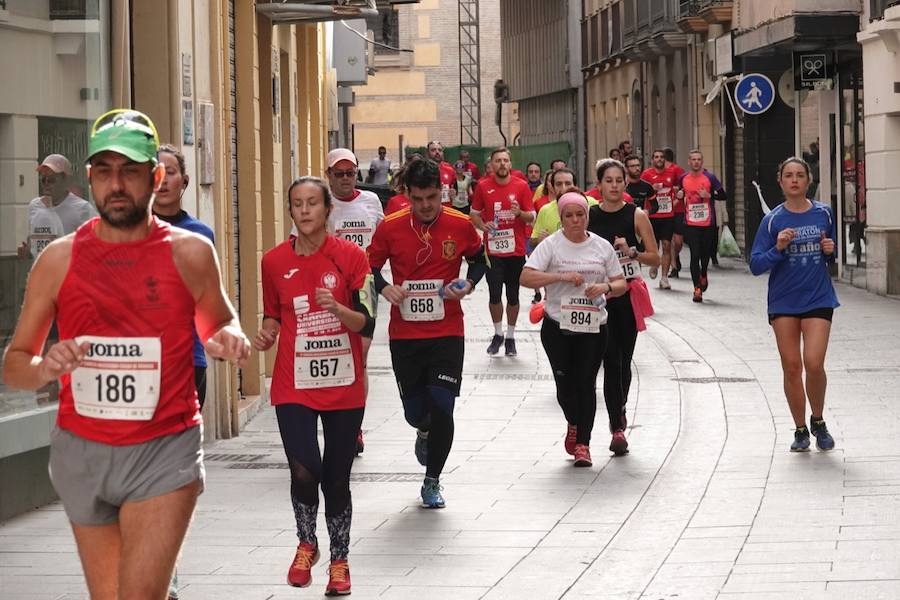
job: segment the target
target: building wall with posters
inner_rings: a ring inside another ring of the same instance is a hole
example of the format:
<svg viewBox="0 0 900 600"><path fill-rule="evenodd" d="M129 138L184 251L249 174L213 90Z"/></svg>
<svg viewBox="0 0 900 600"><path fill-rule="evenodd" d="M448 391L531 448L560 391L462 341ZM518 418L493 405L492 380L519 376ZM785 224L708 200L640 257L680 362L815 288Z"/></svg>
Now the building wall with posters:
<svg viewBox="0 0 900 600"><path fill-rule="evenodd" d="M284 194L287 183L300 174L322 174L331 117L337 108L330 104L327 45L330 24L276 25L257 13L255 3L232 0L185 0L166 2L151 0L88 0L81 2L46 0L7 0L0 8L0 52L18 59L0 61L0 78L17 84L17 94L0 94L0 352L8 345L21 307L25 281L34 259L29 241L34 238L28 203L40 194L37 166L48 153L66 154L74 169L67 186L74 193L92 203L83 166L91 122L109 108L133 106L152 117L163 141L172 143L184 152L191 181L182 200L184 208L214 229L224 286L238 308L243 329L252 337L262 319L259 264L262 253L284 240L289 229ZM0 520L54 498L46 474L47 447L58 404L55 384L36 392L14 391L0 382ZM215 437L237 436L244 421L264 401L265 379L270 375L274 356L255 353L242 373L227 364L210 362L208 399L204 408L205 435ZM1 485L15 477L22 485Z"/></svg>

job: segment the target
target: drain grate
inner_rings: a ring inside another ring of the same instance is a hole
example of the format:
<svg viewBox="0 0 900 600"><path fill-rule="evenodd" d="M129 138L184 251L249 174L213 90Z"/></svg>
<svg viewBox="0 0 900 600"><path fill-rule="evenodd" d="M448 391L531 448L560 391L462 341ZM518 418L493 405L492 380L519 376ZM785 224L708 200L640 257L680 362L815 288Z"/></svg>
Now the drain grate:
<svg viewBox="0 0 900 600"><path fill-rule="evenodd" d="M350 482L365 483L411 482L416 482L421 481L423 475L414 473L351 473L350 478ZM267 462L241 463L239 462L228 465L227 469L244 470L287 470L288 466L286 462L281 463Z"/></svg>
<svg viewBox="0 0 900 600"><path fill-rule="evenodd" d="M244 462L251 463L262 459L270 455L264 454L238 454L216 453L204 454L204 460L208 462Z"/></svg>
<svg viewBox="0 0 900 600"><path fill-rule="evenodd" d="M751 378L731 377L699 377L697 378L673 378L673 381L684 383L706 384L719 383L747 383L755 381Z"/></svg>
<svg viewBox="0 0 900 600"><path fill-rule="evenodd" d="M553 381L553 374L519 373L482 373L470 375L479 381L500 380L509 381ZM465 379L466 375L464 372L463 376Z"/></svg>

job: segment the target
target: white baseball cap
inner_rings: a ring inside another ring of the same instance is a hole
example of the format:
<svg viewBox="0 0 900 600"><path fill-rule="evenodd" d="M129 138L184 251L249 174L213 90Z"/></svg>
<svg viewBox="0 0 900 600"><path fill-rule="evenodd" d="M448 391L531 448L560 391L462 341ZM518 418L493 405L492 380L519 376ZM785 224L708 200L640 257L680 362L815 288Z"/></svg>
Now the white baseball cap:
<svg viewBox="0 0 900 600"><path fill-rule="evenodd" d="M344 160L352 162L354 165L358 166L358 161L355 155L351 150L344 148L338 148L333 150L332 150L327 154L326 163L328 168L331 168L339 162Z"/></svg>
<svg viewBox="0 0 900 600"><path fill-rule="evenodd" d="M73 173L70 161L64 156L60 154L48 154L37 168L38 172L43 167L49 168L51 170L56 173L63 173L70 177Z"/></svg>

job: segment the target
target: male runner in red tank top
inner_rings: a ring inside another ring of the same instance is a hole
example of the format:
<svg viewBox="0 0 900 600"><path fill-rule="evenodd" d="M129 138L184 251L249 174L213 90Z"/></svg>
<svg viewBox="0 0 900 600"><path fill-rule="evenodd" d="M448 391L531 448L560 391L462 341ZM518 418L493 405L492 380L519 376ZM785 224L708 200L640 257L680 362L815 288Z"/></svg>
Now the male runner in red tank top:
<svg viewBox="0 0 900 600"><path fill-rule="evenodd" d="M61 386L57 426L51 437L50 476L71 522L92 600L165 597L173 568L203 483L200 417L193 373L191 325L195 325L209 356L244 364L250 345L222 288L215 250L206 238L155 219L150 212L151 200L165 176L157 157L159 139L151 119L136 110L117 110L104 114L94 123L88 145L89 179L100 216L47 246L33 266L17 328L5 356L3 378L9 386L34 390L59 377ZM53 319L58 323L60 341L40 356Z"/></svg>

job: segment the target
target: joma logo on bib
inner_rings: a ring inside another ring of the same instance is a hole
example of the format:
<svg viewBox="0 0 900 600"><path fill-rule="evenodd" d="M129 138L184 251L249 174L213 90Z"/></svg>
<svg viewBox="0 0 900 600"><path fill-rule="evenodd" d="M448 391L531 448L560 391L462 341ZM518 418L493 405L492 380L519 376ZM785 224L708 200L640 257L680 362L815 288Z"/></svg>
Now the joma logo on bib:
<svg viewBox="0 0 900 600"><path fill-rule="evenodd" d="M343 346L340 339L330 338L319 340L307 338L304 350L308 351L311 350L319 350L335 348L342 348Z"/></svg>
<svg viewBox="0 0 900 600"><path fill-rule="evenodd" d="M142 357L143 355L139 344L111 344L92 342L86 354L87 357L100 357L121 358Z"/></svg>
<svg viewBox="0 0 900 600"><path fill-rule="evenodd" d="M410 282L407 286L407 291L428 291L436 289L436 287L433 283L429 282L421 283L416 283Z"/></svg>
<svg viewBox="0 0 900 600"><path fill-rule="evenodd" d="M365 228L369 225L364 221L359 221L345 220L341 222L342 228Z"/></svg>

